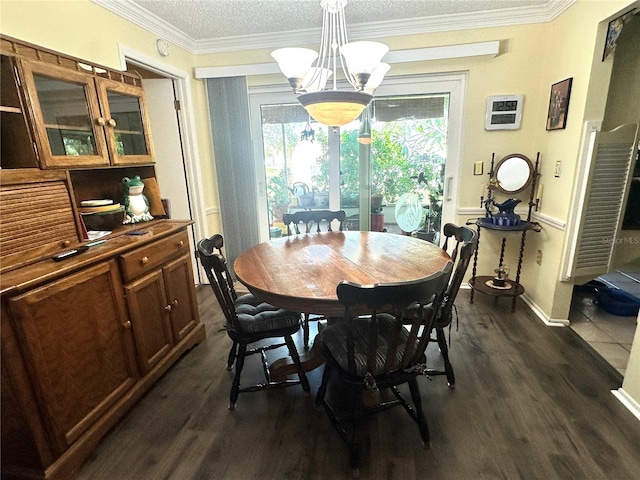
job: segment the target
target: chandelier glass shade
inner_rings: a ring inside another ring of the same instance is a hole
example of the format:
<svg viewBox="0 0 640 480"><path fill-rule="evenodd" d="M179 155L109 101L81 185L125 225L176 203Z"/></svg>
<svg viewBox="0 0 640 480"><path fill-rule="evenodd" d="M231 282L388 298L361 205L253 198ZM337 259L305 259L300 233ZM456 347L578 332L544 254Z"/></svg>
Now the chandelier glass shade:
<svg viewBox="0 0 640 480"><path fill-rule="evenodd" d="M300 103L316 121L329 126L341 126L349 123L356 119L373 98L373 93L389 69L389 65L380 62L389 49L382 43L368 41L348 42L347 37L344 10L347 0L321 0L321 5L324 10L320 54L310 49L296 47L279 49L272 52L272 57L277 61L281 71L287 78ZM338 62L347 81L352 86L352 90L338 90L337 85L337 76ZM332 78L333 89L326 89L328 78Z"/></svg>
<svg viewBox="0 0 640 480"><path fill-rule="evenodd" d="M348 124L358 117L369 103L373 97L367 93L354 91L330 90L315 92L302 94L297 97L300 103L315 120L322 124L330 126L342 126Z"/></svg>
<svg viewBox="0 0 640 480"><path fill-rule="evenodd" d="M371 106L367 106L364 110L361 115L360 122L360 126L358 134L358 142L364 145L368 145L372 143L371 110Z"/></svg>

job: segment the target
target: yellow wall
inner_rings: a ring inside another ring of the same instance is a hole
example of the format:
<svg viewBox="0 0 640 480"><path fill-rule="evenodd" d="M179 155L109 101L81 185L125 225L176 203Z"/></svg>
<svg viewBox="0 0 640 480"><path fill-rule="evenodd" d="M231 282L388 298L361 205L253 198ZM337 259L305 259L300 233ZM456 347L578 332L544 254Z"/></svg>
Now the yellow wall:
<svg viewBox="0 0 640 480"><path fill-rule="evenodd" d="M543 223L544 232L528 234L522 281L527 287L527 294L549 318L567 318L570 295L566 295L567 287L558 282L565 236L561 224L567 222L583 120L603 117L612 61L600 62L606 20L629 5L630 1L589 1L581 0L551 23L396 37L384 39L392 50L495 40L501 40L501 52L496 58L467 58L393 65L389 75L467 71L469 79L465 104L459 203L459 208L477 208L485 176L472 176L473 162L483 160L487 172L492 152L498 158L519 151L534 160L537 152L541 152L541 181L544 191L540 214L559 222L560 227ZM188 73L196 66L212 66L271 62L270 50L195 56L172 45L170 57L160 58L155 48L155 35L86 0L66 1L3 1L1 5L0 25L2 33L91 61L116 68L120 66L118 43L157 59ZM522 127L516 131L484 131L485 100L488 95L524 93L525 97ZM204 81L192 79L192 85L202 179L216 179ZM550 85L569 77L574 78L566 130L545 131ZM492 271L496 259L488 252L496 243L486 236L479 270ZM218 207L216 181L203 181L207 210ZM282 77L273 75L248 79L250 84L283 83ZM514 267L519 242L509 240L509 261ZM556 161L562 161L562 176L556 179L552 173ZM210 231L220 230L219 218L209 220ZM542 266L538 266L534 260L538 248L543 252Z"/></svg>
<svg viewBox="0 0 640 480"><path fill-rule="evenodd" d="M630 356L623 383L622 388L631 399L636 402L638 406L637 408L640 409L640 328L636 328L635 336L631 351ZM639 311L637 322L640 324L640 313Z"/></svg>

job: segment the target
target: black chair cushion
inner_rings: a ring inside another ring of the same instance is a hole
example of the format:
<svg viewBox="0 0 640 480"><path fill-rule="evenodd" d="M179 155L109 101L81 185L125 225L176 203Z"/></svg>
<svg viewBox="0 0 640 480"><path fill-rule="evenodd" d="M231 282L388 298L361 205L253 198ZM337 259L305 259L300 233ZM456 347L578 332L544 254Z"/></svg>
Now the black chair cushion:
<svg viewBox="0 0 640 480"><path fill-rule="evenodd" d="M238 296L234 303L236 308L237 309L239 305L246 304L247 304L255 306L260 305L258 304L263 303L255 297L252 293L248 293Z"/></svg>
<svg viewBox="0 0 640 480"><path fill-rule="evenodd" d="M299 325L300 313L293 312L278 308L270 304L258 300L254 295L249 293L241 296L234 303L239 323L241 328L244 333L261 333L270 331L290 328L294 328Z"/></svg>
<svg viewBox="0 0 640 480"><path fill-rule="evenodd" d="M445 313L444 306L440 305L435 313L434 328L444 328L448 326L451 322L451 312ZM415 305L407 308L403 313L403 319L406 323L410 323L419 313L419 307ZM427 305L430 306L431 304Z"/></svg>
<svg viewBox="0 0 640 480"><path fill-rule="evenodd" d="M328 350L333 358L343 370L348 372L347 336L348 326L344 321L337 321L336 323L328 326L321 331L319 338L324 348ZM386 372L385 363L390 339L394 337L391 328L397 328L397 323L393 316L381 313L378 317L378 330L375 366L370 373L375 376ZM355 375L363 378L367 372L367 345L366 338L369 329L368 325L370 320L364 318L352 320L352 325L354 341ZM402 327L400 333L401 342L397 349L395 356L395 369L401 368L406 342L409 336L408 331Z"/></svg>

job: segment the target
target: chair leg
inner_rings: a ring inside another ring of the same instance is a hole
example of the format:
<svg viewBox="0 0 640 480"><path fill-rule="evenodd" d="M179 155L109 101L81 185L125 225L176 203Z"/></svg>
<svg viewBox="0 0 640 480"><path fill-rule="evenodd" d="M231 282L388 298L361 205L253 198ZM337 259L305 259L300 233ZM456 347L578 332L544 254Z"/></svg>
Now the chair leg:
<svg viewBox="0 0 640 480"><path fill-rule="evenodd" d="M230 397L229 410L234 410L238 398L240 387L240 376L244 365L246 350L247 346L244 344L239 344L238 348L236 364L236 370L231 388Z"/></svg>
<svg viewBox="0 0 640 480"><path fill-rule="evenodd" d="M431 449L430 434L427 421L423 411L420 392L418 382L416 377L413 377L408 383L412 399L414 404L417 421L424 447L427 449Z"/></svg>
<svg viewBox="0 0 640 480"><path fill-rule="evenodd" d="M344 432L345 438L349 452L349 459L353 479L359 478L360 473L359 470L360 457L359 452L360 447L359 445L358 434L360 422L360 418L358 414L363 391L363 389L358 386L352 386L351 391L350 410L351 421L350 421L352 429L350 437L348 439L346 430L342 427Z"/></svg>
<svg viewBox="0 0 640 480"><path fill-rule="evenodd" d="M304 348L306 351L309 347L309 322L310 314L306 313L304 314L303 323L303 332Z"/></svg>
<svg viewBox="0 0 640 480"><path fill-rule="evenodd" d="M304 371L301 365L300 359L294 342L290 335L286 335L284 338L288 348L291 357L297 369L298 375L304 391L308 393L310 392L310 388L308 380Z"/></svg>
<svg viewBox="0 0 640 480"><path fill-rule="evenodd" d="M234 340L231 348L229 352L227 364L227 370L231 370L233 366L237 353L237 342L235 341Z"/></svg>
<svg viewBox="0 0 640 480"><path fill-rule="evenodd" d="M349 459L352 472L352 478L359 478L359 444L357 435L358 431L358 424L357 411L362 393L362 389L352 385L347 386L350 397L347 402L350 406L350 410L342 420L339 420L331 405L326 401L325 397L328 383L332 373L331 363L325 363L322 381L318 390L315 403L317 407L323 406L329 418L347 447L349 454ZM350 433L346 427L347 422L351 425L352 429Z"/></svg>
<svg viewBox="0 0 640 480"><path fill-rule="evenodd" d="M450 388L455 388L455 377L452 366L449 359L448 350L445 333L443 328L436 328L436 332L437 342L440 350L443 357L445 373L447 378L448 384Z"/></svg>
<svg viewBox="0 0 640 480"><path fill-rule="evenodd" d="M323 375L321 384L318 390L315 403L318 408L323 404L326 393L328 382L331 375L331 367L329 363L325 363Z"/></svg>

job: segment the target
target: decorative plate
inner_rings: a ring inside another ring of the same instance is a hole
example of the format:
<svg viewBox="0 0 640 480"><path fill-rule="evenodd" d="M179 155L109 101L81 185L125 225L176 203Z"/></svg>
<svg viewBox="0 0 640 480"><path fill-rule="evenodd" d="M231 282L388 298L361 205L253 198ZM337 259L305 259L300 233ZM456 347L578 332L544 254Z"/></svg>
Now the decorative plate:
<svg viewBox="0 0 640 480"><path fill-rule="evenodd" d="M100 206L111 205L114 203L113 200L107 199L95 199L93 200L89 200L81 201L81 206L84 207L95 207Z"/></svg>

